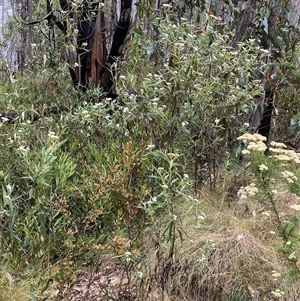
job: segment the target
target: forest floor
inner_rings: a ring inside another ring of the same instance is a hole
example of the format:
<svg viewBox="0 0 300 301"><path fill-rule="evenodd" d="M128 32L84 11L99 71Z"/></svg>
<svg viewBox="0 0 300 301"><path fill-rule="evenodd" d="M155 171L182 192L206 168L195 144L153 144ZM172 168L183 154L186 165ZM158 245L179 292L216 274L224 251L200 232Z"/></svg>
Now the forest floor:
<svg viewBox="0 0 300 301"><path fill-rule="evenodd" d="M228 295L229 300L248 301L293 301L300 300L300 286L289 277L288 262L286 258L277 248L283 243L274 232L274 220L268 213L267 208L257 202L249 203L247 207L241 207L229 208L227 202L217 208L210 202L203 202L201 215L205 220L200 219L200 224L190 223L186 220L184 225L188 232L182 244L178 246L179 257L171 262L158 265L149 272L143 285L133 276L137 273L134 269L127 271L123 266L112 261L101 265L98 271L93 269L77 272L71 287L53 291L50 300L61 301L89 301L116 300L120 301L147 300L156 301L160 300L169 301L177 301L181 300L198 301L227 300L222 297ZM278 196L278 200L281 204L281 211L285 216L290 214L289 206L296 199L290 193L284 192ZM144 259L149 265L153 264L153 249L149 249ZM220 288L223 295L218 296Z"/></svg>
<svg viewBox="0 0 300 301"><path fill-rule="evenodd" d="M107 265L106 267L102 267L101 271L95 273L91 273L84 271L78 272L76 279L74 283L70 289L66 289L61 292L57 290L52 293L51 299L58 301L68 300L69 301L82 301L87 300L91 301L108 300L134 300L135 298L134 292L135 290L133 286L126 280L126 276L125 271L121 268L116 266L110 265L112 266Z"/></svg>

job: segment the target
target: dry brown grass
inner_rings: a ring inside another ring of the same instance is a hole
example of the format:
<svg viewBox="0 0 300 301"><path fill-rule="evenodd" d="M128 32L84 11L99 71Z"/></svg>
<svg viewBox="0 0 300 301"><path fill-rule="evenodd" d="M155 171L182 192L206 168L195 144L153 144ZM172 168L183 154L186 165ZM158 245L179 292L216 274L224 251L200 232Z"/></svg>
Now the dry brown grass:
<svg viewBox="0 0 300 301"><path fill-rule="evenodd" d="M234 300L238 301L247 300L258 301L267 299L271 292L279 288L278 281L272 277L272 271L283 272L284 268L277 254L271 249L264 246L261 241L249 233L232 228L224 228L212 234L209 240L204 239L199 239L187 249L183 250L179 260L160 265L160 269L154 277L157 288L154 295L150 300L157 300L158 292L167 292L170 300L188 300L211 301Z"/></svg>
<svg viewBox="0 0 300 301"><path fill-rule="evenodd" d="M282 239L276 234L271 233L277 228L276 221L272 215L269 216L262 214L270 209L258 202L249 203L247 211L241 211L234 205L234 201L231 195L229 202L219 189L214 191L202 190L200 195L201 203L196 210L191 204L183 204L181 210L184 217L184 226L188 237L178 249L178 259L161 263L154 271L151 277L149 300L154 301L160 300L187 301L197 300L202 301L246 301L275 300L272 291L278 289L285 292L284 296L276 300L300 300L299 295L300 288L298 283L294 282L287 274L288 263L285 257L277 251L279 246L282 245ZM287 199L291 201L291 196L279 195L277 201L280 205L282 211L287 205ZM206 219L197 222L196 214L202 214ZM278 278L272 277L275 271L283 276Z"/></svg>
<svg viewBox="0 0 300 301"><path fill-rule="evenodd" d="M32 301L34 296L36 297L36 293L33 291L37 289L38 279L27 276L21 277L17 277L6 271L2 270L0 277L0 301Z"/></svg>

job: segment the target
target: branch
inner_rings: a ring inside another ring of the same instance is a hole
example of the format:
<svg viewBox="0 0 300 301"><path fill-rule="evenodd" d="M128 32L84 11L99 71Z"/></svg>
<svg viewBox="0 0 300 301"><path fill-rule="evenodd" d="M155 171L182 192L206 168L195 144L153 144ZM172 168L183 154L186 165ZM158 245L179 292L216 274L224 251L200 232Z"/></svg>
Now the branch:
<svg viewBox="0 0 300 301"><path fill-rule="evenodd" d="M45 117L53 115L57 115L64 112L70 113L71 112L78 107L78 104L74 104L70 107L63 105L51 106L44 109L32 110L25 111L21 112L11 112L3 111L5 112L0 112L0 123L7 124L13 124L22 118L25 119L33 121L37 121ZM117 99L118 97L119 102L122 103L122 98L117 95L118 94L108 92L110 93L102 93L99 99L91 100L91 103L97 103L107 98L113 99ZM129 92L129 96L131 94L137 94L134 92Z"/></svg>
<svg viewBox="0 0 300 301"><path fill-rule="evenodd" d="M23 24L28 25L33 25L38 24L46 20L50 20L53 21L56 26L64 33L66 33L66 29L64 24L62 22L58 21L55 15L54 16L54 12L52 9L46 16L41 19L29 22L22 21Z"/></svg>
<svg viewBox="0 0 300 301"><path fill-rule="evenodd" d="M35 121L39 120L44 117L55 114L58 114L65 111L69 111L71 110L67 107L63 105L58 105L60 106L53 106L49 107L42 111L42 110L33 111L13 112L0 112L0 123L13 124L21 118L24 118L28 120Z"/></svg>

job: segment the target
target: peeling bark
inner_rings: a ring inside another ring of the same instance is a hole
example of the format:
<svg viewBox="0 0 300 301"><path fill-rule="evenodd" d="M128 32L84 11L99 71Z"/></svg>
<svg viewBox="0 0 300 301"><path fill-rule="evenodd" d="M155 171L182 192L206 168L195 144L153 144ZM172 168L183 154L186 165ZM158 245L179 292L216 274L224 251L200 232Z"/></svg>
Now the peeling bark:
<svg viewBox="0 0 300 301"><path fill-rule="evenodd" d="M106 32L104 16L103 10L102 12L101 8L98 12L96 21L95 23L93 37L91 42L90 59L89 65L87 71L87 78L91 78L94 83L99 83L101 80L101 75L103 71L104 66L107 55L106 38L105 32Z"/></svg>
<svg viewBox="0 0 300 301"><path fill-rule="evenodd" d="M88 1L86 1L83 8L81 14L73 14L72 18L75 26L78 31L78 36L76 41L68 41L72 44L75 51L69 51L66 58L70 66L70 71L74 85L85 91L89 88L90 82L99 85L106 93L113 92L113 87L114 77L116 73L116 69L115 64L122 53L126 43L126 39L133 21L132 16L132 6L137 1L129 0L118 1L120 6L119 8L120 14L113 36L112 42L109 53L107 49L107 36L104 11L101 7L95 11L95 7L88 6ZM61 0L60 4L63 9L71 10L66 0ZM100 3L104 4L104 0Z"/></svg>

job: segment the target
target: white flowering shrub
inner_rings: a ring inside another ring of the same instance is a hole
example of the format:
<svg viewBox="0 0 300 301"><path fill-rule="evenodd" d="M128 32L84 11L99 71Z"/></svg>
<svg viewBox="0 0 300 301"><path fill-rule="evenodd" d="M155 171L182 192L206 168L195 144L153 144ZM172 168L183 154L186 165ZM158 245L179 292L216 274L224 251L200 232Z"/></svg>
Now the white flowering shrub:
<svg viewBox="0 0 300 301"><path fill-rule="evenodd" d="M125 116L131 124L129 133L130 137L134 137L134 133L145 131L150 139L149 144L154 144L157 148L184 149L184 158L189 158L186 162L193 171L190 175L195 180L196 184L214 184L218 174L218 167L233 151L236 139L245 129L246 110L252 105L253 96L262 94L263 90L257 81L250 80L253 72L265 67L258 63L266 54L251 41L240 43L236 49L231 48L230 43L231 37L215 30L217 22L213 17L203 15L205 27L200 30L187 20L176 22L176 17L170 12L162 17L153 18L151 36L137 35L132 41L133 45L129 51L128 60L125 65L127 73L119 80L119 90L123 86L124 91L129 85L139 94L139 100L134 108L130 98L125 102L129 109Z"/></svg>
<svg viewBox="0 0 300 301"><path fill-rule="evenodd" d="M290 255L296 256L295 250L300 246L300 238L299 234L300 226L300 217L299 213L300 207L300 173L299 169L300 161L300 154L288 149L285 144L271 141L267 156L266 151L267 147L265 143L266 138L258 134L253 134L245 133L236 139L243 142L245 147L242 152L247 161L246 169L250 171L252 176L252 183L248 186L240 188L237 195L240 201L255 200L265 205L265 208L262 214L268 216L274 216L278 226L280 236L283 238L284 244L282 249L287 255L291 259ZM289 205L292 212L288 215L281 211L283 207L278 196L285 191L289 191L290 194L294 194L294 203ZM297 252L298 260L300 255Z"/></svg>

